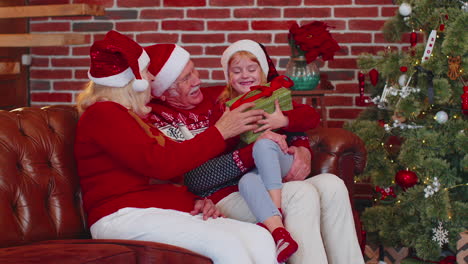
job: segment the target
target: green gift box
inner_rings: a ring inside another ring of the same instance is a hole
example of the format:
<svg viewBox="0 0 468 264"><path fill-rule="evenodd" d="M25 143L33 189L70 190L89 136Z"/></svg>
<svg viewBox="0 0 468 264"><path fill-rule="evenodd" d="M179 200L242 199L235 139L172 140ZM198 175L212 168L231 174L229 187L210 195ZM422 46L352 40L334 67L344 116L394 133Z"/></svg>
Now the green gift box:
<svg viewBox="0 0 468 264"><path fill-rule="evenodd" d="M292 102L291 93L289 89L283 87L278 89L274 90L271 96L264 96L254 100L255 106L251 109L262 109L269 113L273 113L275 110L275 100L278 99L280 106L282 111L292 110ZM240 135L240 139L245 143L249 144L255 141L262 132L256 133L252 131L248 131ZM242 100L246 100L252 97L264 92L260 90L253 90L248 92ZM230 107L238 100L245 95L241 95L227 102L226 105ZM269 89L268 83L264 88Z"/></svg>

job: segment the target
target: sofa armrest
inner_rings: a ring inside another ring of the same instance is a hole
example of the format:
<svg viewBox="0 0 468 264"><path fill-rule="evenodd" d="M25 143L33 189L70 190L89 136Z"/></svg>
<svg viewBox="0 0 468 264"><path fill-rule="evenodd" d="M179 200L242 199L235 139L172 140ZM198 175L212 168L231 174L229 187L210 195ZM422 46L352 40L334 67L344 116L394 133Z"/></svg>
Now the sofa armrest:
<svg viewBox="0 0 468 264"><path fill-rule="evenodd" d="M311 175L316 175L322 173L331 173L336 175L344 181L352 197L353 191L354 175L362 173L365 167L367 159L367 153L364 142L355 134L347 130L340 128L321 128L321 127L307 132L310 140L310 145L313 152L313 156L311 168Z"/></svg>
<svg viewBox="0 0 468 264"><path fill-rule="evenodd" d="M158 263L163 263L182 264L186 263L197 264L212 264L213 262L207 257L183 248L162 243L146 241L111 239L76 239L72 240L52 240L39 242L38 244L48 244L46 245L59 244L63 245L65 244L108 245L117 245L126 247L132 250L136 253L137 263L141 264Z"/></svg>

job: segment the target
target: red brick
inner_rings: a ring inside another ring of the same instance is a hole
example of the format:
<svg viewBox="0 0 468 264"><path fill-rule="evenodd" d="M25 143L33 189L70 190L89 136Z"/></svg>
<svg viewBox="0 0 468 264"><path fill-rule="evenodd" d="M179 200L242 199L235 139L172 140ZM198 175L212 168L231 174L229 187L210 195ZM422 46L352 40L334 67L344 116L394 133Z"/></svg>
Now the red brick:
<svg viewBox="0 0 468 264"><path fill-rule="evenodd" d="M50 82L48 81L40 81L32 80L34 81L30 81L30 87L32 91L36 91L40 90L44 91L45 90L50 90Z"/></svg>
<svg viewBox="0 0 468 264"><path fill-rule="evenodd" d="M32 47L31 50L31 54L38 55L50 56L53 55L68 55L69 53L69 47L66 47L58 46L56 47Z"/></svg>
<svg viewBox="0 0 468 264"><path fill-rule="evenodd" d="M393 0L355 0L355 4L358 5L393 5Z"/></svg>
<svg viewBox="0 0 468 264"><path fill-rule="evenodd" d="M166 6L175 7L185 7L202 6L206 6L206 0L182 0L184 1L178 0L163 0L163 6L168 7Z"/></svg>
<svg viewBox="0 0 468 264"><path fill-rule="evenodd" d="M230 10L228 9L212 9L208 8L206 9L191 9L187 10L187 17L192 18L206 18L204 19L211 18L226 18L230 17Z"/></svg>
<svg viewBox="0 0 468 264"><path fill-rule="evenodd" d="M327 71L329 72L325 72L328 74L330 82L331 81L336 81L353 80L355 76L355 75L354 71Z"/></svg>
<svg viewBox="0 0 468 264"><path fill-rule="evenodd" d="M66 22L73 21L71 22L76 21L91 20L97 17L91 16L67 16L65 17L52 17L49 19L56 21L68 21Z"/></svg>
<svg viewBox="0 0 468 264"><path fill-rule="evenodd" d="M342 34L337 33L333 33L333 36L335 40L339 43L371 43L372 41L372 35L367 33L340 33Z"/></svg>
<svg viewBox="0 0 468 264"><path fill-rule="evenodd" d="M122 7L133 7L131 8L140 7L156 7L160 6L161 2L161 0L117 0L117 6Z"/></svg>
<svg viewBox="0 0 468 264"><path fill-rule="evenodd" d="M221 43L225 42L225 39L224 34L186 34L182 35L182 42L185 43Z"/></svg>
<svg viewBox="0 0 468 264"><path fill-rule="evenodd" d="M73 23L73 31L78 32L100 31L108 31L113 29L113 23L111 22L81 22L77 23Z"/></svg>
<svg viewBox="0 0 468 264"><path fill-rule="evenodd" d="M84 88L88 82L72 81L56 81L58 82L54 82L54 90L61 91L80 91L84 89Z"/></svg>
<svg viewBox="0 0 468 264"><path fill-rule="evenodd" d="M304 0L304 5L324 5L328 6L333 5L350 5L352 4L352 0Z"/></svg>
<svg viewBox="0 0 468 264"><path fill-rule="evenodd" d="M80 3L91 4L100 5L107 8L112 7L114 3L114 0L73 0L73 3Z"/></svg>
<svg viewBox="0 0 468 264"><path fill-rule="evenodd" d="M205 81L210 79L209 76L209 71L207 70L201 69L197 69L198 73L199 71L199 76L201 80L202 78L202 86L205 87L206 87L206 85L207 81ZM194 65L197 67L198 67L198 65Z"/></svg>
<svg viewBox="0 0 468 264"><path fill-rule="evenodd" d="M354 94L359 92L359 89L357 81L353 82L355 83L340 83L335 85L336 91L339 93L350 93Z"/></svg>
<svg viewBox="0 0 468 264"><path fill-rule="evenodd" d="M162 22L162 29L165 30L180 30L199 31L203 31L205 30L204 25L204 21L200 20L165 20L163 21Z"/></svg>
<svg viewBox="0 0 468 264"><path fill-rule="evenodd" d="M192 58L192 60L197 67L198 68L215 68L220 67L220 57L216 58L209 58L204 57L200 58Z"/></svg>
<svg viewBox="0 0 468 264"><path fill-rule="evenodd" d="M231 43L243 39L250 39L261 43L265 45L267 43L271 43L272 39L272 38L271 34L267 33L263 34L255 33L230 33L232 34L228 34L228 42Z"/></svg>
<svg viewBox="0 0 468 264"><path fill-rule="evenodd" d="M217 46L206 46L205 49L205 55L213 55L220 56L223 52L228 46L226 45L221 46L215 45ZM227 41L230 42L231 44L231 41Z"/></svg>
<svg viewBox="0 0 468 264"><path fill-rule="evenodd" d="M140 44L148 43L152 44L157 43L177 43L179 40L178 34L174 34L154 33L145 33L141 34L137 34L135 40Z"/></svg>
<svg viewBox="0 0 468 264"><path fill-rule="evenodd" d="M382 7L381 10L381 16L384 17L392 17L396 15L397 13L397 11L399 7L395 6L393 7Z"/></svg>
<svg viewBox="0 0 468 264"><path fill-rule="evenodd" d="M207 28L209 30L218 31L223 30L221 31L240 30L247 31L249 28L248 21L208 21Z"/></svg>
<svg viewBox="0 0 468 264"><path fill-rule="evenodd" d="M264 20L262 21L252 21L252 29L255 30L289 30L290 25L295 21L286 21L268 20Z"/></svg>
<svg viewBox="0 0 468 264"><path fill-rule="evenodd" d="M33 79L67 79L71 78L72 74L72 70L45 70L31 69L30 72L30 78Z"/></svg>
<svg viewBox="0 0 468 264"><path fill-rule="evenodd" d="M331 15L331 8L285 8L284 11L284 17L287 18L305 18L303 17L312 18L317 18L330 17Z"/></svg>
<svg viewBox="0 0 468 264"><path fill-rule="evenodd" d="M89 79L88 74L88 70L75 70L74 78L77 79L83 79L87 80Z"/></svg>
<svg viewBox="0 0 468 264"><path fill-rule="evenodd" d="M254 4L254 0L210 0L210 6L244 6L242 7L249 6L253 6Z"/></svg>
<svg viewBox="0 0 468 264"><path fill-rule="evenodd" d="M325 105L330 106L353 106L354 104L353 97L345 96L325 96L324 99Z"/></svg>
<svg viewBox="0 0 468 264"><path fill-rule="evenodd" d="M88 46L84 46L86 47L72 47L72 55L75 56L89 56L90 51L90 47Z"/></svg>
<svg viewBox="0 0 468 264"><path fill-rule="evenodd" d="M38 102L71 102L72 100L72 94L68 93L32 93L31 96L31 101Z"/></svg>
<svg viewBox="0 0 468 264"><path fill-rule="evenodd" d="M373 45L371 46L352 46L351 49L351 55L359 55L362 53L367 53L374 54L374 56L378 52L386 49L386 46L379 46Z"/></svg>
<svg viewBox="0 0 468 264"><path fill-rule="evenodd" d="M97 16L96 19L99 20L110 20L129 19L136 19L138 16L138 11L136 10L127 9L124 9L120 10L106 10L105 15L103 16Z"/></svg>
<svg viewBox="0 0 468 264"><path fill-rule="evenodd" d="M48 22L46 23L43 22L39 23L34 23L30 24L30 31L33 32L57 32L70 31L71 27L70 26L70 22Z"/></svg>
<svg viewBox="0 0 468 264"><path fill-rule="evenodd" d="M34 67L48 67L49 65L49 58L41 58L33 57L32 60L31 66Z"/></svg>
<svg viewBox="0 0 468 264"><path fill-rule="evenodd" d="M327 122L328 127L333 128L342 128L345 122L343 121L330 121L330 119L328 119Z"/></svg>
<svg viewBox="0 0 468 264"><path fill-rule="evenodd" d="M299 5L301 4L301 0L290 0L286 1L282 0L257 0L257 5L260 6L294 6Z"/></svg>
<svg viewBox="0 0 468 264"><path fill-rule="evenodd" d="M334 16L337 17L342 17L346 18L351 17L378 17L379 13L378 12L378 7L365 7L361 8L343 7L335 7L334 10Z"/></svg>
<svg viewBox="0 0 468 264"><path fill-rule="evenodd" d="M116 30L124 32L129 31L133 32L142 31L156 31L158 28L158 23L154 21L149 21L151 22L116 22Z"/></svg>
<svg viewBox="0 0 468 264"><path fill-rule="evenodd" d="M58 58L52 58L52 66L55 67L89 67L90 63L90 60L87 58L62 58L56 59Z"/></svg>
<svg viewBox="0 0 468 264"><path fill-rule="evenodd" d="M30 5L39 5L56 4L69 4L69 0L29 0L28 3Z"/></svg>
<svg viewBox="0 0 468 264"><path fill-rule="evenodd" d="M203 47L201 46L183 46L183 48L187 50L190 54L191 56L198 55L203 55Z"/></svg>
<svg viewBox="0 0 468 264"><path fill-rule="evenodd" d="M165 9L161 9L157 8L159 9L152 9L142 10L140 14L140 19L163 19L174 18L183 18L184 16L184 12L183 10Z"/></svg>
<svg viewBox="0 0 468 264"><path fill-rule="evenodd" d="M273 45L275 46L269 45L265 45L269 55L272 56L290 56L290 49L289 45Z"/></svg>
<svg viewBox="0 0 468 264"><path fill-rule="evenodd" d="M345 119L353 119L357 118L359 114L362 110L358 109L350 108L340 108L338 109L329 109L329 116L330 118Z"/></svg>
<svg viewBox="0 0 468 264"><path fill-rule="evenodd" d="M235 9L234 12L234 17L237 18L272 18L281 17L281 9L277 8L241 8L239 9Z"/></svg>
<svg viewBox="0 0 468 264"><path fill-rule="evenodd" d="M350 69L357 69L357 66L356 59L340 58L335 58L335 59L328 62L328 67L331 69L341 68Z"/></svg>
<svg viewBox="0 0 468 264"><path fill-rule="evenodd" d="M380 31L383 26L385 22L384 20L350 20L348 21L349 29L352 30L365 30L376 31Z"/></svg>
<svg viewBox="0 0 468 264"><path fill-rule="evenodd" d="M218 80L223 82L224 83L225 83L225 79L224 72L221 70L216 70L215 72L215 69L212 73L212 78L210 79L214 80Z"/></svg>

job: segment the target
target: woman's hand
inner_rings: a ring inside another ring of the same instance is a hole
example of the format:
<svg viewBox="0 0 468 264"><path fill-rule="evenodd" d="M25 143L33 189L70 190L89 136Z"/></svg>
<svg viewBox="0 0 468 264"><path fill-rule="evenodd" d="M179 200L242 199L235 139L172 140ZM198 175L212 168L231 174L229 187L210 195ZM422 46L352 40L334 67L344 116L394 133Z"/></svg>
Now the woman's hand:
<svg viewBox="0 0 468 264"><path fill-rule="evenodd" d="M289 149L286 140L286 135L282 135L268 130L268 131L263 132L257 139L256 141L260 140L261 139L268 139L276 143L277 143L280 148L284 153L288 153Z"/></svg>
<svg viewBox="0 0 468 264"><path fill-rule="evenodd" d="M216 206L212 201L212 200L205 198L206 199L196 200L195 202L194 209L189 213L192 215L196 215L202 213L203 215L203 220L206 220L211 217L215 219L219 217L224 217L217 207Z"/></svg>
<svg viewBox="0 0 468 264"><path fill-rule="evenodd" d="M285 116L281 110L278 100L275 100L275 110L274 112L270 114L266 112L264 114L264 119L258 121L257 123L261 126L253 132L255 132L255 133L267 130L273 130L278 128L285 127L289 124L289 120L287 116Z"/></svg>

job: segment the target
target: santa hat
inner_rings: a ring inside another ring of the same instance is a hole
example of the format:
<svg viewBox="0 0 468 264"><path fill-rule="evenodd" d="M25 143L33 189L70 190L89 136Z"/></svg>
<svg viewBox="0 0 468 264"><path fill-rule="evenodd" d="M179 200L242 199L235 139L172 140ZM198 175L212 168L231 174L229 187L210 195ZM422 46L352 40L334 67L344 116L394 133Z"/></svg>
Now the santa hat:
<svg viewBox="0 0 468 264"><path fill-rule="evenodd" d="M228 71L229 61L233 55L237 52L242 51L246 51L252 53L257 59L263 72L268 76L269 70L269 66L266 53L263 49L260 44L252 40L244 39L245 40L240 40L232 44L224 51L221 59L221 63L225 76L226 82L229 82L229 73Z"/></svg>
<svg viewBox="0 0 468 264"><path fill-rule="evenodd" d="M149 61L149 57L143 48L133 40L115 31L109 31L106 35L104 39L94 42L90 49L91 65L88 74L89 79L97 84L114 87L122 87L126 85L131 81L136 79L132 84L134 91L143 91L147 89L149 85L147 81L142 79L140 71L148 65Z"/></svg>
<svg viewBox="0 0 468 264"><path fill-rule="evenodd" d="M190 59L190 53L176 44L157 44L145 48L150 58L150 64L148 68L148 71L155 76L155 77L151 84L152 92L153 96L159 97L173 84L182 72Z"/></svg>

